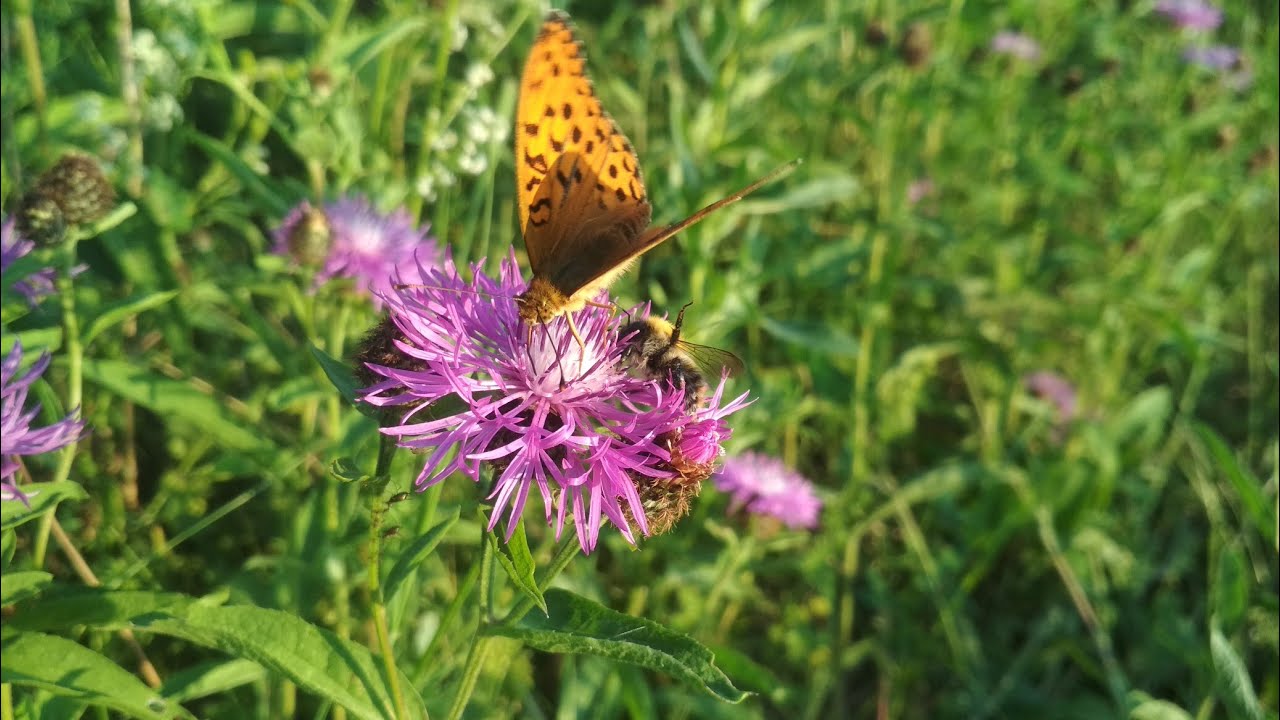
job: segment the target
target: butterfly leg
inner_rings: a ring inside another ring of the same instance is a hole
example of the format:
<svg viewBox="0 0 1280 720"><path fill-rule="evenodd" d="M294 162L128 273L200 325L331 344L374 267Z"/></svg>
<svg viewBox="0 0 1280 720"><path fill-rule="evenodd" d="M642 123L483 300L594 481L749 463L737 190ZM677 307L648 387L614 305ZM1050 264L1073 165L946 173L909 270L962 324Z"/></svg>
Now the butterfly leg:
<svg viewBox="0 0 1280 720"><path fill-rule="evenodd" d="M580 367L585 361L585 344L578 331L574 322L572 313L566 313L564 315L568 322L569 328L580 349Z"/></svg>

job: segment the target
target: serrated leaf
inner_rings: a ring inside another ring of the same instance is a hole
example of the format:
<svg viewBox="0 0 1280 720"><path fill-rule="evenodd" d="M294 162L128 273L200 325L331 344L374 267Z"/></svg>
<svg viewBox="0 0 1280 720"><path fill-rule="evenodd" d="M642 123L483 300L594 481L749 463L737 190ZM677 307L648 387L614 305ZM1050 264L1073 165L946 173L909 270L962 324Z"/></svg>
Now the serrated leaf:
<svg viewBox="0 0 1280 720"><path fill-rule="evenodd" d="M368 649L282 611L243 606L214 607L192 604L177 618L154 614L134 618L137 630L170 635L256 662L289 678L301 687L343 707L355 717L378 720L394 715L392 702L382 675L382 666ZM410 680L401 673L400 684L411 717L426 717L426 711Z"/></svg>
<svg viewBox="0 0 1280 720"><path fill-rule="evenodd" d="M178 716L189 718L193 716L175 703L166 699L106 657L67 639L41 633L12 631L6 628L3 640L4 651L0 655L0 682L40 689L118 711L134 717L161 720Z"/></svg>
<svg viewBox="0 0 1280 720"><path fill-rule="evenodd" d="M19 486L23 493L27 495L29 506L20 501L7 501L0 504L0 529L10 530L39 517L55 508L57 504L65 500L82 500L88 497L81 486L74 482L65 481L57 483L36 483Z"/></svg>
<svg viewBox="0 0 1280 720"><path fill-rule="evenodd" d="M179 294L177 290L171 290L146 294L117 303L112 304L89 323L81 341L83 345L88 346L96 337L109 328L145 311L164 304Z"/></svg>
<svg viewBox="0 0 1280 720"><path fill-rule="evenodd" d="M76 586L55 585L40 597L20 604L6 622L19 629L34 631L61 630L76 625L85 625L106 629L117 629L127 626L131 618L145 614L179 614L185 611L186 606L197 601L193 598L177 593L163 593L140 591L116 591Z"/></svg>
<svg viewBox="0 0 1280 720"><path fill-rule="evenodd" d="M547 614L547 603L535 578L536 565L529 548L522 518L509 539L505 542L495 533L490 533L499 550L498 561L519 591L535 603L543 612Z"/></svg>
<svg viewBox="0 0 1280 720"><path fill-rule="evenodd" d="M252 661L241 659L229 660L204 663L166 676L160 691L166 697L178 702L204 697L226 692L240 686L261 681L268 675L262 666Z"/></svg>
<svg viewBox="0 0 1280 720"><path fill-rule="evenodd" d="M0 585L0 606L8 606L34 596L38 594L51 584L53 577L50 573L38 571L4 573L3 581Z"/></svg>
<svg viewBox="0 0 1280 720"><path fill-rule="evenodd" d="M272 448L272 444L257 430L245 427L242 421L234 417L226 407L214 397L199 390L186 382L170 379L123 361L113 360L85 361L83 368L85 378L122 397L149 409L164 418L181 419L194 425L220 445L230 449L265 452Z"/></svg>
<svg viewBox="0 0 1280 720"><path fill-rule="evenodd" d="M689 637L649 620L626 615L568 591L556 588L546 592L548 615L529 613L515 626L491 626L484 629L486 634L515 638L529 646L546 652L587 654L637 665L668 674L727 702L738 703L748 695L737 689L715 665L713 653Z"/></svg>
<svg viewBox="0 0 1280 720"><path fill-rule="evenodd" d="M214 606L181 594L120 591L86 588L68 588L22 604L5 624L18 629L64 628L76 624L101 629L125 627L179 638L254 662L285 677L325 699L343 706L355 717L379 720L392 715L392 704L383 679L381 663L365 648L284 612L248 606ZM410 680L401 673L400 684L412 717L425 717L426 711Z"/></svg>
<svg viewBox="0 0 1280 720"><path fill-rule="evenodd" d="M459 508L454 508L452 514L413 542L400 556L388 574L384 583L384 593L387 598L393 597L402 584L435 548L459 518Z"/></svg>
<svg viewBox="0 0 1280 720"><path fill-rule="evenodd" d="M1211 629L1210 647L1219 693L1233 718L1244 718L1248 720L1263 720L1264 714L1254 690L1247 667L1230 643L1216 626Z"/></svg>

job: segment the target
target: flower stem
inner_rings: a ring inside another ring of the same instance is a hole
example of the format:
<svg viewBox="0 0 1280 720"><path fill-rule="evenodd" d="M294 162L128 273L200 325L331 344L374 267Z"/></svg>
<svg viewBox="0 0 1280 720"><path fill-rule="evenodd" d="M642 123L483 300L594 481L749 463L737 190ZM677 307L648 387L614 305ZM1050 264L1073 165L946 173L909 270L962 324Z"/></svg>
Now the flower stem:
<svg viewBox="0 0 1280 720"><path fill-rule="evenodd" d="M44 82L36 29L33 21L31 0L22 0L16 4L15 19L19 47L27 73L27 79L36 115L38 144L42 151L47 139L47 96Z"/></svg>
<svg viewBox="0 0 1280 720"><path fill-rule="evenodd" d="M63 346L66 352L68 373L67 386L67 405L71 414L81 417L83 370L83 347L80 340L80 330L76 308L73 272L76 258L76 247L80 237L76 231L68 231L62 252L65 265L62 271L54 281L61 307L63 326ZM33 545L33 559L36 567L42 568L55 513L47 513L40 519ZM78 442L68 444L62 451L52 482L62 482L69 478Z"/></svg>
<svg viewBox="0 0 1280 720"><path fill-rule="evenodd" d="M383 661L389 691L395 704L396 717L405 720L409 717L400 682L400 674L395 662L394 654L389 635L386 608L382 594L380 565L382 546L382 521L388 506L383 496L394 448L394 440L388 436L382 435L380 441L378 458L372 483L374 494L372 502L370 532L370 562L367 578L367 587L372 603L372 617L380 653Z"/></svg>
<svg viewBox="0 0 1280 720"><path fill-rule="evenodd" d="M482 525L480 542L481 548L481 556L479 564L479 605L483 614L474 631L461 678L447 716L447 720L460 720L476 684L490 646L490 638L482 634L491 612L493 577L493 569L495 562L495 544L488 530Z"/></svg>

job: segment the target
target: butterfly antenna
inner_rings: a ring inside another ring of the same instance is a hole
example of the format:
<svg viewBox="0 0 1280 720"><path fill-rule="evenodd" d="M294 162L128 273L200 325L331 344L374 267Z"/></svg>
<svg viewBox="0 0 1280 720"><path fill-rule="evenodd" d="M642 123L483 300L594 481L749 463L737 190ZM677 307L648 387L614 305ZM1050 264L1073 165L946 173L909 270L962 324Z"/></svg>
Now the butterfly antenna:
<svg viewBox="0 0 1280 720"><path fill-rule="evenodd" d="M791 173L796 167L802 163L802 159L797 158L775 169L749 185L699 210L684 220L665 226L655 232L644 240L644 248L647 249L675 235L700 221L713 212L719 209L736 202L764 186L773 182Z"/></svg>

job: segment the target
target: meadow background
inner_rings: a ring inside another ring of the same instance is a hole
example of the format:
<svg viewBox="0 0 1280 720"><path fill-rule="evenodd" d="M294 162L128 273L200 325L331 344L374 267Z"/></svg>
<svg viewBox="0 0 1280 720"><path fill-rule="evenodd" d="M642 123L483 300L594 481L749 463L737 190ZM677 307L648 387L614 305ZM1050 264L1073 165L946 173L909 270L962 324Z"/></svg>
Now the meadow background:
<svg viewBox="0 0 1280 720"><path fill-rule="evenodd" d="M556 581L619 611L660 622L715 650L717 664L750 698L734 706L666 675L586 655L556 655L497 640L481 666L466 717L1275 718L1280 700L1277 573L1278 363L1278 16L1275 2L1229 3L1218 29L1183 30L1148 2L569 3L603 102L638 148L657 220L674 220L794 157L806 161L796 173L654 251L614 289L623 304L647 300L671 313L690 300L690 339L735 351L749 368L731 387L756 399L734 418L731 450L774 454L813 481L825 501L820 528L810 533L727 512L727 497L708 488L676 530L631 550L615 532ZM343 403L308 347L345 359L378 316L368 301L333 285L309 295L310 278L271 251L271 232L295 203L361 193L387 212L403 205L462 261L500 257L516 244L511 127L520 68L545 7L515 2L30 1L3 3L3 197L6 216L38 175L70 149L96 156L117 191L118 208L74 245L82 272L34 309L6 295L3 345L52 351L54 362L35 391L50 422L81 398L90 434L78 444L68 475L84 492L47 493L16 528L6 504L5 573L51 573L4 614L4 709L23 717L138 715L147 708L112 700L110 673L43 650L21 659L18 633L40 630L101 654L132 673L136 658L117 630L130 627L164 684L160 693L200 717L346 717L348 712L262 655L188 631L146 632L137 610L166 592L281 611L374 650L369 583L371 528L399 528L382 543L382 570L394 566L432 526L447 528L388 604L396 663L433 716L446 717L480 613L479 592L508 608L519 592L479 570L482 491L461 477L389 507L378 519L342 459L369 469L378 448L374 422ZM94 614L55 594L85 583L50 522L54 501L59 527L106 590ZM1187 61L1188 47L1237 47L1241 62L1220 69ZM400 452L382 497L409 489L423 459ZM62 455L24 458L33 481L55 479ZM532 556L545 567L555 542L531 522ZM1016 31L1039 46L1007 53L997 34Z"/></svg>

